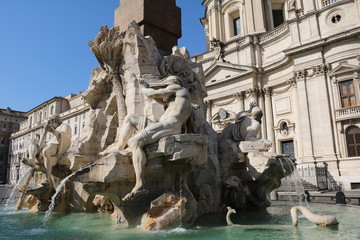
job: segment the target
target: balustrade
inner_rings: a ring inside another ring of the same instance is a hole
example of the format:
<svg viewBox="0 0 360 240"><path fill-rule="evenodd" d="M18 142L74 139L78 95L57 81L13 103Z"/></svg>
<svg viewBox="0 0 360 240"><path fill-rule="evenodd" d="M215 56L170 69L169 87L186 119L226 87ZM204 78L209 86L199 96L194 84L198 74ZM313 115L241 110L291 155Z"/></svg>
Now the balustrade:
<svg viewBox="0 0 360 240"><path fill-rule="evenodd" d="M358 117L360 117L360 106L355 106L353 107L345 108L336 110L336 120L341 120L353 118Z"/></svg>

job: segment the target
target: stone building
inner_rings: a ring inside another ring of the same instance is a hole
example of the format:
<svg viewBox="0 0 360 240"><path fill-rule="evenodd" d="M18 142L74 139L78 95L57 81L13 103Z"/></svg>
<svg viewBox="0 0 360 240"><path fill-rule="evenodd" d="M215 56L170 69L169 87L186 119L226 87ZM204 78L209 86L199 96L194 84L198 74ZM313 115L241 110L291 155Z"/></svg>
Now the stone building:
<svg viewBox="0 0 360 240"><path fill-rule="evenodd" d="M8 165L9 147L10 137L11 133L18 131L20 126L20 122L26 119L26 114L22 112L13 110L9 108L5 109L0 109L0 184L6 183L6 179L8 170Z"/></svg>
<svg viewBox="0 0 360 240"><path fill-rule="evenodd" d="M39 139L43 134L44 130L43 128L48 119L55 114L59 114L63 122L69 125L72 130L72 141L79 137L84 127L85 127L86 113L89 109L89 105L85 104L80 94L77 95L71 94L65 97L55 97L35 107L26 113L27 119L21 122L19 130L11 135L9 146L9 168L8 183L15 184L21 175L23 171L21 167L22 165L21 160L26 157L28 144L31 139ZM51 138L51 133L47 133L46 139Z"/></svg>
<svg viewBox="0 0 360 240"><path fill-rule="evenodd" d="M249 108L249 103L254 101L263 109L264 113L261 136L272 141L274 152L294 155L297 159L297 166L303 177L312 177L316 166L326 164L329 188L360 189L360 96L359 92L360 76L360 2L352 0L245 0L204 0L202 4L206 7L205 16L201 19L208 42L207 52L193 57L193 61L203 64L208 95L208 120L218 132L235 119L236 113Z"/></svg>

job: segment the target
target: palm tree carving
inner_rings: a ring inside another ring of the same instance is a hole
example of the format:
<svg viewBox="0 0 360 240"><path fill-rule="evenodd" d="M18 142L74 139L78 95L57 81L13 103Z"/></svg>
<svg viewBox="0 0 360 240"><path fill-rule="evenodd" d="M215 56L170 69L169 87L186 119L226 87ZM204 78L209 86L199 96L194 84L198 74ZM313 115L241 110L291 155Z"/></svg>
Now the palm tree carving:
<svg viewBox="0 0 360 240"><path fill-rule="evenodd" d="M114 27L109 30L107 26L102 26L99 32L94 41L90 41L88 44L91 50L94 54L101 67L107 74L112 84L114 94L115 94L117 103L118 127L121 127L125 117L127 113L125 102L124 91L124 83L123 72L121 66L123 61L123 57L124 33L120 32L119 27Z"/></svg>

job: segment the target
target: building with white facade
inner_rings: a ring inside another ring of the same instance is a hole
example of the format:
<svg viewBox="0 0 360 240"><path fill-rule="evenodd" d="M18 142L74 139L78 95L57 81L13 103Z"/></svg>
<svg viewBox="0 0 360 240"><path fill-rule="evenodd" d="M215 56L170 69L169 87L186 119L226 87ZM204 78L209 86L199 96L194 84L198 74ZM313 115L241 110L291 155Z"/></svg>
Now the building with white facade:
<svg viewBox="0 0 360 240"><path fill-rule="evenodd" d="M21 160L26 157L28 144L31 139L40 139L44 131L44 126L50 117L55 114L59 114L63 122L69 125L72 130L72 141L79 137L85 125L86 114L89 109L88 105L84 103L81 93L77 95L71 94L65 97L55 97L41 104L27 112L28 119L21 122L19 131L12 134L10 139L9 154L9 163L10 169L8 177L8 183L12 184L16 183L20 175ZM51 138L51 133L47 133L46 139Z"/></svg>
<svg viewBox="0 0 360 240"><path fill-rule="evenodd" d="M202 21L208 41L207 52L193 57L193 61L203 64L208 95L208 120L219 133L222 128L234 120L236 113L248 108L250 102L254 101L263 109L264 113L261 136L274 142L272 150L278 153L291 154L297 158L297 165L303 175L312 175L311 171L317 166L326 164L329 188L356 189L360 188L360 71L360 1L351 0L204 0L202 4L207 7Z"/></svg>

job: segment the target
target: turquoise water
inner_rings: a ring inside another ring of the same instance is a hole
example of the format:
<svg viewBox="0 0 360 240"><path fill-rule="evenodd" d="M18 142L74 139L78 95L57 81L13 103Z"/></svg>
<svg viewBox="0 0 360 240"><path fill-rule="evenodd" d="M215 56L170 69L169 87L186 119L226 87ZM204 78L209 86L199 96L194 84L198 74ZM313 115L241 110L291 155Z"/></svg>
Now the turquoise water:
<svg viewBox="0 0 360 240"><path fill-rule="evenodd" d="M301 215L299 217L299 227L295 227L291 226L290 207L287 203L273 203L273 206L268 208L267 211L259 213L255 212L250 212L232 215L232 219L234 223L241 224L240 226L225 226L225 215L211 215L204 217L194 226L188 229L180 228L165 231L151 232L146 232L139 228L128 229L121 226L112 221L109 214L99 213L74 213L70 214L52 213L52 214L45 228L42 223L44 217L44 213L31 213L24 211L5 211L3 206L0 207L0 239L21 239L82 240L92 240L99 239L103 240L114 239L124 239L128 240L139 239L150 239L183 240L187 239L200 240L217 239L215 240L232 239L274 239L279 240L284 239L288 240L307 239L334 239L338 240L343 239L360 239L360 209L333 205L317 204L311 204L310 208L314 213L328 215L335 215L340 223L338 227L318 227L311 223Z"/></svg>

